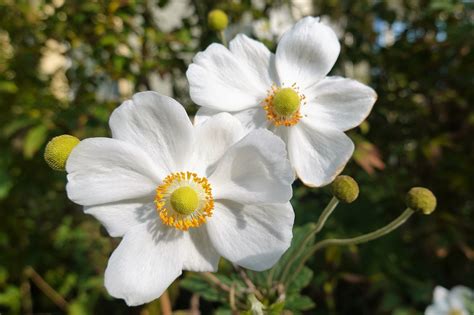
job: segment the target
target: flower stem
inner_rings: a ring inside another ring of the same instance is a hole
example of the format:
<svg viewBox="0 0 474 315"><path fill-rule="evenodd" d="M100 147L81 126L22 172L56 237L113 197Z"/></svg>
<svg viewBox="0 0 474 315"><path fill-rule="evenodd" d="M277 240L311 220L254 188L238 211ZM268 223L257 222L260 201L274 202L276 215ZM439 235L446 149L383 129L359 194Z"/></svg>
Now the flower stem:
<svg viewBox="0 0 474 315"><path fill-rule="evenodd" d="M224 30L223 30L218 33L218 34L222 44L227 47L227 43Z"/></svg>
<svg viewBox="0 0 474 315"><path fill-rule="evenodd" d="M409 208L407 208L400 216L387 225L377 230L357 237L344 239L327 239L319 242L310 247L306 254L301 261L299 266L293 274L296 275L300 272L304 265L307 260L314 255L315 252L325 247L332 245L354 245L364 243L381 237L391 232L396 229L407 221L407 220L415 211ZM292 281L288 281L289 284Z"/></svg>
<svg viewBox="0 0 474 315"><path fill-rule="evenodd" d="M289 261L286 265L281 277L281 282L285 283L285 281L288 276L292 266L296 259L303 254L305 249L307 245L311 240L312 237L321 231L325 224L327 220L337 206L339 202L337 198L333 197L328 204L321 214L316 224L313 229L309 231L305 238L302 242L295 255L292 256Z"/></svg>

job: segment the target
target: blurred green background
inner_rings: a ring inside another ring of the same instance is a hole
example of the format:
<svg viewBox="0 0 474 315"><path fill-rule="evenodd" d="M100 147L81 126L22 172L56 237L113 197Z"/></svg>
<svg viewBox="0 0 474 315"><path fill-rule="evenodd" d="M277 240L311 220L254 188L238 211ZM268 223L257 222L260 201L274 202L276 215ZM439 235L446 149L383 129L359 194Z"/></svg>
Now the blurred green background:
<svg viewBox="0 0 474 315"><path fill-rule="evenodd" d="M434 285L450 287L459 284L474 288L474 169L473 52L473 6L471 1L439 0L341 1L202 1L192 0L158 1L0 0L0 313L85 314L147 314L160 313L156 303L136 308L127 308L123 301L110 298L103 287L103 273L108 257L119 240L110 238L95 220L67 199L65 191L65 174L52 171L43 161L44 146L51 137L66 133L82 138L109 135L107 123L110 112L134 92L151 89L174 97L186 106L191 116L196 109L189 99L184 73L194 54L219 38L207 28L206 15L212 8L221 8L229 14L231 23L225 34L229 38L241 31L263 40L272 50L282 29L304 15L318 15L336 31L343 47L333 73L360 80L376 89L379 98L368 120L350 133L357 147L354 157L343 172L356 178L361 188L360 198L353 204L339 207L324 229L322 237L344 237L370 231L387 223L404 210L404 195L411 186L426 186L436 194L439 204L437 211L430 216L416 215L399 230L382 239L355 247L328 248L312 258L309 264L315 275L303 291L316 305L304 314L421 314L430 302ZM296 182L293 203L296 213L296 225L314 221L331 197L327 188L309 189ZM174 309L189 309L191 293L177 283L169 290ZM200 299L201 314L211 314L220 307L219 303Z"/></svg>

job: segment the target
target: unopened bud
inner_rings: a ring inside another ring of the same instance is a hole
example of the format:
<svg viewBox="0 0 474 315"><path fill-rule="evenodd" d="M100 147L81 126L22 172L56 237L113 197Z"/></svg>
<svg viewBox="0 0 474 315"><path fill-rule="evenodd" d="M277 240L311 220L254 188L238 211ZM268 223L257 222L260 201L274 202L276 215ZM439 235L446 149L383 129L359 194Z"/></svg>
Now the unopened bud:
<svg viewBox="0 0 474 315"><path fill-rule="evenodd" d="M413 210L422 212L426 215L430 214L435 210L437 203L436 197L434 195L430 190L422 187L414 187L407 193L406 200L407 207L411 208Z"/></svg>
<svg viewBox="0 0 474 315"><path fill-rule="evenodd" d="M336 177L331 186L331 190L334 197L343 202L347 203L351 203L356 200L359 194L359 187L356 181L352 177L344 175L341 175Z"/></svg>
<svg viewBox="0 0 474 315"><path fill-rule="evenodd" d="M224 11L217 9L210 11L208 15L208 25L212 30L217 31L222 31L227 28L228 22L228 17L227 15Z"/></svg>
<svg viewBox="0 0 474 315"><path fill-rule="evenodd" d="M45 149L44 158L48 165L54 170L60 171L64 171L65 169L66 162L71 152L76 145L79 144L80 140L74 136L68 135L61 135L54 138L48 142Z"/></svg>

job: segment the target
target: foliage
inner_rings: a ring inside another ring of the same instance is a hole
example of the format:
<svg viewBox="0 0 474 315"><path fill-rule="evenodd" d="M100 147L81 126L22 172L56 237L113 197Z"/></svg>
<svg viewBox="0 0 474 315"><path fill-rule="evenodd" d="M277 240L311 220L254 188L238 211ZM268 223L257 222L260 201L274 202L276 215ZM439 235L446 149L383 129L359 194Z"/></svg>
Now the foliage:
<svg viewBox="0 0 474 315"><path fill-rule="evenodd" d="M438 210L429 217L415 216L397 232L367 245L347 247L329 247L315 255L294 279L287 291L284 306L278 298L281 293L268 278L280 279L285 261L293 255L294 246L272 270L261 273L247 272L249 278L259 289L273 291L274 299L262 302L267 309L324 314L420 314L430 302L433 288L438 284L449 288L457 284L474 287L473 201L474 181L474 123L472 77L472 3L454 0L372 1L314 0L310 14L328 17L339 28L343 50L333 73L366 82L377 91L379 98L367 122L350 134L358 146L354 158L344 171L358 181L361 191L359 199L352 204L339 206L318 238L353 236L379 227L402 212L404 193L412 186L428 186L439 199ZM110 112L133 92L150 89L173 96L188 107L190 115L196 110L187 95L186 68L194 54L219 38L207 28L206 14L216 6L230 15L229 33L236 28L248 32L247 17L255 19L267 16L270 9L284 2L256 1L164 1L112 0L106 1L0 0L0 186L0 313L55 313L68 310L70 314L151 312L159 308L155 302L136 310L108 296L102 284L107 258L119 240L109 238L99 224L66 198L64 173L50 171L42 158L45 142L54 136L67 133L81 138L108 135L107 122ZM225 314L229 308L228 299L196 273L188 273L169 292L175 309L189 309L192 292L200 293L202 313ZM295 191L296 226L294 244L298 244L302 231L315 221L330 197L328 189L309 189L297 183ZM216 277L223 283L245 293L235 301L250 306L251 298L239 273L224 261ZM274 49L274 42L265 42Z"/></svg>

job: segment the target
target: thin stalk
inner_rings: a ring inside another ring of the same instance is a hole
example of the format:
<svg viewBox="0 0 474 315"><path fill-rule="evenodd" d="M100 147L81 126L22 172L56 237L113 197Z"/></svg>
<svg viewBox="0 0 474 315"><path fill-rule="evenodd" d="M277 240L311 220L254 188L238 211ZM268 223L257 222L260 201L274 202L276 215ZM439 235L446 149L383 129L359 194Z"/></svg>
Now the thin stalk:
<svg viewBox="0 0 474 315"><path fill-rule="evenodd" d="M32 280L32 281L51 301L63 311L67 312L69 307L69 303L55 290L50 286L31 266L27 266L24 271L26 277Z"/></svg>
<svg viewBox="0 0 474 315"><path fill-rule="evenodd" d="M307 234L305 238L302 242L295 255L292 256L289 261L286 265L280 280L284 283L289 274L291 267L298 257L302 255L307 245L310 241L312 237L321 231L325 224L327 220L333 212L337 206L339 202L337 198L333 197L328 204L321 214L314 228ZM270 272L268 283L269 281L269 286L271 286L271 280L270 275L272 276L274 275Z"/></svg>
<svg viewBox="0 0 474 315"><path fill-rule="evenodd" d="M387 225L377 230L357 237L344 239L327 239L319 242L315 244L308 250L306 254L300 262L300 263L294 274L297 275L301 270L308 259L313 256L316 251L325 247L332 245L355 245L367 242L381 237L391 232L399 227L407 221L407 220L415 211L409 208L407 208L400 216ZM289 280L287 284L291 282Z"/></svg>
<svg viewBox="0 0 474 315"><path fill-rule="evenodd" d="M159 300L161 308L161 313L164 315L172 315L172 308L170 299L169 294L167 290L165 290L165 292L160 296Z"/></svg>
<svg viewBox="0 0 474 315"><path fill-rule="evenodd" d="M230 287L220 281L216 276L209 272L200 273L200 275L209 283L216 286L223 291L228 292L230 292Z"/></svg>
<svg viewBox="0 0 474 315"><path fill-rule="evenodd" d="M222 44L226 47L228 46L227 43L227 42L224 30L223 30L219 32L218 35L219 39L220 39Z"/></svg>

